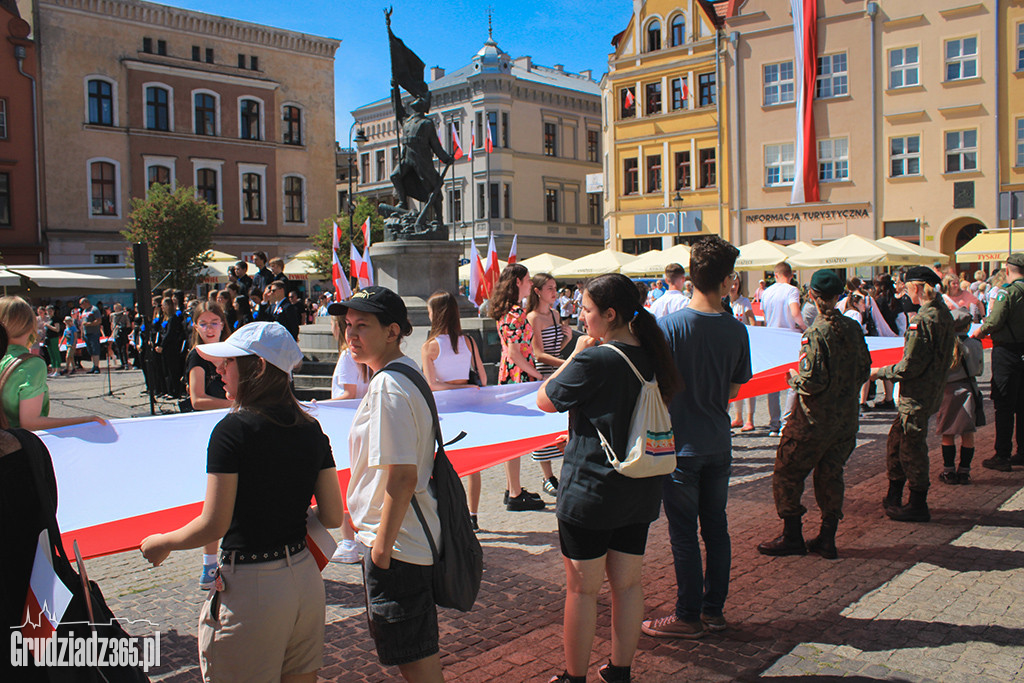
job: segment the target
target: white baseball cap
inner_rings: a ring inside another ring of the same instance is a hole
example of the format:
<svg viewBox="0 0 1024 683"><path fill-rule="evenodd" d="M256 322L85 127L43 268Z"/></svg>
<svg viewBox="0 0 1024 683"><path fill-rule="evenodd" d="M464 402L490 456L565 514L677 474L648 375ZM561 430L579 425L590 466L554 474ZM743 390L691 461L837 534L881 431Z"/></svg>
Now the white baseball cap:
<svg viewBox="0 0 1024 683"><path fill-rule="evenodd" d="M261 321L247 324L238 329L225 341L199 345L195 347L200 355L209 359L254 355L258 356L291 376L292 370L303 360L303 355L298 345L287 329L279 323Z"/></svg>

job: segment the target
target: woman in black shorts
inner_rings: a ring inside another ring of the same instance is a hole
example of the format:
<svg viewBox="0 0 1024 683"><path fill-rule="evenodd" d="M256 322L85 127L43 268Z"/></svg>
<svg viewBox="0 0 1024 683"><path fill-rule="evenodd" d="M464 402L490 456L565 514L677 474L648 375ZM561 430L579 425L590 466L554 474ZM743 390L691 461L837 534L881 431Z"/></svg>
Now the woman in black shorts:
<svg viewBox="0 0 1024 683"><path fill-rule="evenodd" d="M649 524L659 517L662 477L632 479L619 474L609 463L597 431L606 436L620 458L624 456L631 418L641 387L636 375L618 353L600 346L613 345L624 353L644 378L656 378L666 404L675 391L678 380L666 341L653 316L647 312L637 289L627 277L614 273L595 278L584 288L581 316L589 333L579 339L569 360L544 382L538 393L537 406L547 412L569 412L569 438L565 450L556 514L567 577L563 639L567 665L564 673L552 679L552 683L584 683L595 631L598 593L607 575L612 595L612 660L598 671L602 680L611 683L629 682L631 664L639 638L643 608L641 571Z"/></svg>

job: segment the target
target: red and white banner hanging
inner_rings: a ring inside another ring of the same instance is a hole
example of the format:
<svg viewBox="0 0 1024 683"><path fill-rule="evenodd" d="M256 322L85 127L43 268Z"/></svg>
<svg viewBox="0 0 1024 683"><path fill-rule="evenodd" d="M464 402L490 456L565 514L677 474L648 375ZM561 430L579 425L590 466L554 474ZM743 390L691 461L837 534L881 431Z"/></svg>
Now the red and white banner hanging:
<svg viewBox="0 0 1024 683"><path fill-rule="evenodd" d="M794 71L797 109L795 159L795 175L791 197L792 205L820 201L818 178L817 151L813 107L818 70L817 66L817 0L790 0L794 26L794 44L795 48Z"/></svg>

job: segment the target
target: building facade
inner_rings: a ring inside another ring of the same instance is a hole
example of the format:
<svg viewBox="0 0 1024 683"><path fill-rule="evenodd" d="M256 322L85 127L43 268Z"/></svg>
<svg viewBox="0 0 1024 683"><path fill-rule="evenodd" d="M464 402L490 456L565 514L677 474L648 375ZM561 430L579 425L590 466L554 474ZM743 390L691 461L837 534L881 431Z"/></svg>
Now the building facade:
<svg viewBox="0 0 1024 683"><path fill-rule="evenodd" d="M728 144L727 97L722 88L722 43L715 6L695 0L648 0L634 2L634 12L627 27L613 38L614 52L609 55L608 72L602 81L604 155L602 192L606 244L610 248L635 254L689 242L710 234L733 237L728 215L730 176L727 163Z"/></svg>
<svg viewBox="0 0 1024 683"><path fill-rule="evenodd" d="M586 176L601 171L601 109L599 88L589 72L569 73L560 65L549 67L534 64L529 56L512 59L490 37L468 65L447 74L440 68L431 69L432 116L445 149L452 151L457 136L464 150L474 150L453 163L444 178L444 214L452 239L465 243L467 249L472 238L482 249L491 234L503 259L514 237L518 235L518 255L520 259L547 252L574 259L602 248L601 211L599 201L586 194ZM390 176L399 159L396 121L390 97L353 110L354 123L369 139L358 146L358 193L379 202L394 203ZM492 151L487 153L488 130Z"/></svg>
<svg viewBox="0 0 1024 683"><path fill-rule="evenodd" d="M219 207L223 223L214 235L215 249L245 257L257 250L284 256L308 248L308 236L335 211L334 154L333 58L337 41L134 0L37 0L35 30L40 52L40 91L44 122L45 239L50 263L123 263L127 246L118 232L124 228L131 198L142 197L154 182L195 187L198 195Z"/></svg>
<svg viewBox="0 0 1024 683"><path fill-rule="evenodd" d="M6 39L0 48L0 257L5 265L40 264L43 250L39 206L38 177L40 166L36 155L38 128L36 102L37 68L35 42L30 39L31 27L12 0L0 0L0 26Z"/></svg>
<svg viewBox="0 0 1024 683"><path fill-rule="evenodd" d="M1024 227L1024 0L1000 3L1002 14L998 17L996 29L999 33L1000 46L998 56L999 110L999 176L1001 201L1008 204L1005 193L1014 192L1016 200L1012 205L1006 207L1006 213L1001 212L1000 227Z"/></svg>

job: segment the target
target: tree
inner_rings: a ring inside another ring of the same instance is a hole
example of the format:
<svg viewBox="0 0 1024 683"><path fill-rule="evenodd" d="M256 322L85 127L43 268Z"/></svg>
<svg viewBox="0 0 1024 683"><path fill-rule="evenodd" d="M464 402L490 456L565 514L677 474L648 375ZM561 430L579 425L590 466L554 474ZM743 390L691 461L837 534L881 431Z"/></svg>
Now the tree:
<svg viewBox="0 0 1024 683"><path fill-rule="evenodd" d="M317 231L311 238L316 251L315 255L307 259L318 272L332 273L332 262L331 249L333 241L332 231L335 220L341 229L341 238L339 246L339 256L343 269L347 274L350 258L349 220L345 213L323 219ZM378 214L376 206L366 198L358 198L353 217L354 244L362 251L365 247L361 227L368 215L371 222L371 242L375 243L383 240L384 228L383 218Z"/></svg>
<svg viewBox="0 0 1024 683"><path fill-rule="evenodd" d="M216 207L199 198L193 187L180 187L172 193L169 186L160 183L150 186L146 198L132 198L126 228L121 233L129 243L144 242L148 244L152 285L162 280L169 286L179 289L192 289L203 266L203 257L213 246L212 239L214 232L221 222Z"/></svg>

